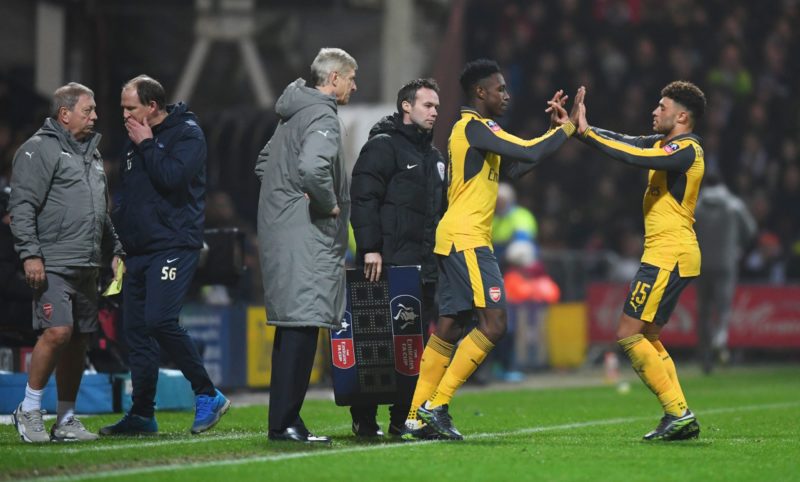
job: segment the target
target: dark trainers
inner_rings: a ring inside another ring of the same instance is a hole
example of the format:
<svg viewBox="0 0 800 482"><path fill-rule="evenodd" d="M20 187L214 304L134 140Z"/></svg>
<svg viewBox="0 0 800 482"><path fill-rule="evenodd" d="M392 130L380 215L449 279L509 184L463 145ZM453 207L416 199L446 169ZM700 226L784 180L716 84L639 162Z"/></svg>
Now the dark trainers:
<svg viewBox="0 0 800 482"><path fill-rule="evenodd" d="M32 410L27 412L22 410L22 404L20 404L12 414L12 419L15 426L22 441L29 443L36 443L51 442L50 436L45 429L43 419L44 410Z"/></svg>
<svg viewBox="0 0 800 482"><path fill-rule="evenodd" d="M158 426L155 417L144 417L134 414L126 413L121 420L114 424L103 427L99 430L99 434L104 436L121 435L155 435L158 430Z"/></svg>
<svg viewBox="0 0 800 482"><path fill-rule="evenodd" d="M665 440L663 441L677 440L676 436L694 422L696 425L696 418L692 412L687 409L683 416L679 417L669 414L665 414L662 418L658 426L653 430L644 435L643 440ZM699 424L696 431L699 435Z"/></svg>
<svg viewBox="0 0 800 482"><path fill-rule="evenodd" d="M427 400L422 406L420 406L417 413L419 418L428 425L429 425L443 438L453 440L463 440L463 436L453 425L452 419L449 413L447 404L441 405L434 408L429 408Z"/></svg>
<svg viewBox="0 0 800 482"><path fill-rule="evenodd" d="M375 420L353 420L351 428L354 434L358 437L372 438L379 437L383 437L384 433L380 428Z"/></svg>
<svg viewBox="0 0 800 482"><path fill-rule="evenodd" d="M405 442L427 440L439 440L443 438L439 433L428 424L424 424L420 421L416 421L418 422L411 427L411 422L407 422L403 427L399 437Z"/></svg>
<svg viewBox="0 0 800 482"><path fill-rule="evenodd" d="M191 429L191 434L198 434L208 430L217 424L223 415L229 410L231 403L219 390L215 389L216 396L212 397L207 395L196 395L196 410L195 419Z"/></svg>

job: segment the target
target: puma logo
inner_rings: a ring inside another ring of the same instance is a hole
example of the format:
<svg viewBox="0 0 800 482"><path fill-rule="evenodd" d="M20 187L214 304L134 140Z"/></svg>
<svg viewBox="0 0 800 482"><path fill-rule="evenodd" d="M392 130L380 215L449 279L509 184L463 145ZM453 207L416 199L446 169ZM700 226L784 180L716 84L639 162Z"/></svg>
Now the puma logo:
<svg viewBox="0 0 800 482"><path fill-rule="evenodd" d="M30 158L32 158L33 151L29 152L25 152L26 155Z"/></svg>
<svg viewBox="0 0 800 482"><path fill-rule="evenodd" d="M319 133L325 137L327 137L329 130L325 130L324 132L319 130L315 131L315 132Z"/></svg>

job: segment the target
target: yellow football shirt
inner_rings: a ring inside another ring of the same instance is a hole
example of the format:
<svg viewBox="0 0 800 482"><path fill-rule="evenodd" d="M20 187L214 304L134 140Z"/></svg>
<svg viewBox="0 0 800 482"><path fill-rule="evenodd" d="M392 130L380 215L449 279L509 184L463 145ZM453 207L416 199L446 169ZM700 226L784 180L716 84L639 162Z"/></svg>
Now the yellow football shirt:
<svg viewBox="0 0 800 482"><path fill-rule="evenodd" d="M641 261L669 271L674 270L677 263L681 276L687 277L700 275L701 255L694 228L694 212L704 171L704 153L698 136L690 133L674 137L668 141L660 135L633 137L591 127L583 133L583 140L611 157L632 165L649 169L648 182L643 201L644 222L645 226L644 251Z"/></svg>
<svg viewBox="0 0 800 482"><path fill-rule="evenodd" d="M448 142L449 166L448 207L437 228L435 254L448 255L454 246L457 251L484 246L492 248L491 232L501 170L501 158L504 162L502 167L503 173L515 178L527 172L541 161L555 152L575 131L574 125L570 123L548 131L542 136L528 140L522 139L505 132L494 120L483 117L472 108L462 108L460 120L454 125Z"/></svg>

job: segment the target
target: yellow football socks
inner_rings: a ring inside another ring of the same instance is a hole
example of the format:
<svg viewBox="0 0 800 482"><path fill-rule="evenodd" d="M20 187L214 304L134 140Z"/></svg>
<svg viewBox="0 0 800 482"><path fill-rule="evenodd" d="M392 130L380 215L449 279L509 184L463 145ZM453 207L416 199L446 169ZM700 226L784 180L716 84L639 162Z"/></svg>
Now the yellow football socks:
<svg viewBox="0 0 800 482"><path fill-rule="evenodd" d="M423 352L420 365L420 372L412 400L410 409L407 420L417 420L417 408L428 399L432 397L444 374L449 365L455 346L443 340L435 335L431 335Z"/></svg>
<svg viewBox="0 0 800 482"><path fill-rule="evenodd" d="M632 362L633 368L648 388L657 396L663 407L665 413L677 416L682 416L687 408L680 392L670 378L661 357L655 347L641 334L637 334L617 341Z"/></svg>
<svg viewBox="0 0 800 482"><path fill-rule="evenodd" d="M449 403L456 391L485 359L494 346L476 327L462 341L455 353L451 364L444 374L433 397L428 406L432 408Z"/></svg>
<svg viewBox="0 0 800 482"><path fill-rule="evenodd" d="M680 400L679 401L680 405L685 407L688 406L679 381L675 364L671 357L659 339L657 335L644 335L656 350L661 358L668 375L679 395Z"/></svg>

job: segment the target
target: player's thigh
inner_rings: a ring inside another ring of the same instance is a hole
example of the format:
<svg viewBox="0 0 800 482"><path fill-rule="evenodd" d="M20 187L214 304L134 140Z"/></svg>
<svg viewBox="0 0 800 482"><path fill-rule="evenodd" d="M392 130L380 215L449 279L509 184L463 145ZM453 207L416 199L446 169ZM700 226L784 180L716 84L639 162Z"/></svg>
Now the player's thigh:
<svg viewBox="0 0 800 482"><path fill-rule="evenodd" d="M663 326L669 319L676 306L681 293L695 277L681 277L676 265L675 269L669 270L648 264L642 263L639 270L631 283L623 310L623 314L646 323L653 323Z"/></svg>
<svg viewBox="0 0 800 482"><path fill-rule="evenodd" d="M145 320L148 325L165 321L176 320L183 304L198 264L199 250L175 249L152 254L145 272L146 290Z"/></svg>
<svg viewBox="0 0 800 482"><path fill-rule="evenodd" d="M93 333L98 330L98 293L97 288L98 268L81 268L75 280L75 288L73 300L73 310L75 327L81 333Z"/></svg>
<svg viewBox="0 0 800 482"><path fill-rule="evenodd" d="M460 312L470 310L474 308L505 309L505 290L502 276L493 253L488 247L479 247L457 251L453 250L448 256L437 255L437 261L439 265L439 310L442 315L452 316Z"/></svg>
<svg viewBox="0 0 800 482"><path fill-rule="evenodd" d="M61 326L74 327L73 305L72 301L74 292L74 287L69 275L47 272L45 282L42 287L34 291L33 298L33 316L32 325L34 330L43 330L49 328Z"/></svg>
<svg viewBox="0 0 800 482"><path fill-rule="evenodd" d="M473 291L477 299L479 296L483 298L483 306L478 306L476 302L476 307L486 309L489 313L489 318L496 319L500 310L505 319L506 299L506 295L503 277L500 271L498 263L492 250L487 247L474 248L475 258L477 269L470 272L470 276L473 281Z"/></svg>
<svg viewBox="0 0 800 482"><path fill-rule="evenodd" d="M437 289L440 320L443 316L455 320L459 313L473 309L473 295L466 263L463 253L454 250L448 255L436 255L439 275Z"/></svg>

